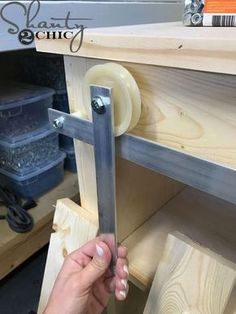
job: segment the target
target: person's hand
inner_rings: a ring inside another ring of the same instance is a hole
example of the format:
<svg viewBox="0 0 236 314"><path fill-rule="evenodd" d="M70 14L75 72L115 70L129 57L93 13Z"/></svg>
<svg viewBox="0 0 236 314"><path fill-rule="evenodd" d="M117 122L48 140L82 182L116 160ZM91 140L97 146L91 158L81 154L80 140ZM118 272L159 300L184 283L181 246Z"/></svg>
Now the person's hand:
<svg viewBox="0 0 236 314"><path fill-rule="evenodd" d="M95 314L102 313L108 302L110 294L113 292L118 300L124 300L128 292L128 273L127 248L120 246L118 249L118 257L116 267L115 276L112 275L109 267L111 260L111 252L106 243L96 238L66 257L64 263L56 281L46 308L43 314Z"/></svg>

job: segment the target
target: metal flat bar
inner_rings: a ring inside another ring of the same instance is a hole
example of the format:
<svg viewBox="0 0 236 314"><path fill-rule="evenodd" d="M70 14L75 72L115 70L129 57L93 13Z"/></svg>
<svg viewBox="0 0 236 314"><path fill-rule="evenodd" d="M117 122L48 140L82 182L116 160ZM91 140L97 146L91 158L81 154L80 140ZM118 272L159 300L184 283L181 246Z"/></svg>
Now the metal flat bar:
<svg viewBox="0 0 236 314"><path fill-rule="evenodd" d="M93 124L89 121L81 119L75 115L66 113L56 110L49 108L51 109L48 109L49 120L52 126L53 126L55 120L58 119L63 118L63 124L62 128L56 128L55 130L59 133L84 142L93 145L94 140L93 133Z"/></svg>
<svg viewBox="0 0 236 314"><path fill-rule="evenodd" d="M210 194L236 204L236 170L202 159L192 156L145 139L126 134L117 139L116 148L117 152L121 157L151 170L158 172L171 178Z"/></svg>
<svg viewBox="0 0 236 314"><path fill-rule="evenodd" d="M227 167L183 153L179 151L151 141L128 134L125 134L116 139L116 153L121 157L151 170L155 171L193 187L233 203L236 204L236 170L231 168ZM77 139L85 138L87 143L92 144L93 140L91 136L92 124L93 123L77 118L73 126L77 129L72 132L72 125L70 122L74 117L54 110L54 118L66 115L65 127L63 129L63 134L71 136L70 134L74 134ZM52 116L52 115L49 116L52 123ZM70 121L66 122L66 118Z"/></svg>
<svg viewBox="0 0 236 314"><path fill-rule="evenodd" d="M92 111L94 138L94 150L96 174L99 223L99 235L110 247L112 254L112 266L115 266L117 257L117 241L116 236L117 232L116 221L116 197L115 174L115 142L113 122L113 114L112 93L111 89L98 86L90 86L92 103L95 104Z"/></svg>

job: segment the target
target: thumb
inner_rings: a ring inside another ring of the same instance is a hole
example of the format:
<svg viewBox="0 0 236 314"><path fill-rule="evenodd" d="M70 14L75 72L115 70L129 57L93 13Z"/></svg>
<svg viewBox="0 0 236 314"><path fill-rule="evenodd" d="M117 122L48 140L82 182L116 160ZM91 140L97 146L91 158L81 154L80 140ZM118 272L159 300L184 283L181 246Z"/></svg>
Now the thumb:
<svg viewBox="0 0 236 314"><path fill-rule="evenodd" d="M84 278L83 283L83 289L87 289L92 286L97 279L98 279L105 273L109 266L111 261L111 253L109 248L106 243L100 241L100 242L96 243L96 249L93 258L81 272L80 275L81 275L81 279Z"/></svg>

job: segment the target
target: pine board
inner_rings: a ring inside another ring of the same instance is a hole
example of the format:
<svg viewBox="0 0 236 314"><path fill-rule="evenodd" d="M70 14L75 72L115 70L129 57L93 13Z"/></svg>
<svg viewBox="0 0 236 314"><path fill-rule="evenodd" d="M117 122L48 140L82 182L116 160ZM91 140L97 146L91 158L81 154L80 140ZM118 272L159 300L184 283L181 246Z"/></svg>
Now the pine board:
<svg viewBox="0 0 236 314"><path fill-rule="evenodd" d="M184 313L199 314L223 314L227 304L231 296L232 290L235 284L236 272L235 263L234 265L220 256L215 255L209 250L207 250L180 234L169 234L166 243L162 257L159 264L147 302L144 312L144 314L180 314Z"/></svg>
<svg viewBox="0 0 236 314"><path fill-rule="evenodd" d="M94 58L129 62L190 69L213 72L236 74L236 30L234 27L230 28L218 27L220 28L208 27L184 27L181 22L150 24L126 26L91 29L86 29L81 49L76 53L70 52L70 44L68 40L36 40L36 48L40 51L58 53L66 55L79 56Z"/></svg>
<svg viewBox="0 0 236 314"><path fill-rule="evenodd" d="M151 140L179 150L184 153L194 155L200 158L223 164L227 166L236 168L236 144L234 139L236 138L236 108L235 104L236 96L236 76L200 72L140 65L127 64L127 68L134 76L141 91L143 107L141 117L137 126L131 133Z"/></svg>
<svg viewBox="0 0 236 314"><path fill-rule="evenodd" d="M51 234L49 247L45 269L41 293L38 311L38 314L42 314L46 306L56 278L62 266L65 257L72 252L88 242L90 240L96 237L98 229L97 217L91 212L85 210L69 199L62 199L57 201L56 209L53 221L53 229L55 232Z"/></svg>
<svg viewBox="0 0 236 314"><path fill-rule="evenodd" d="M142 104L142 110L140 119L137 125L131 132L133 134L178 150L184 153L191 155L230 167L236 168L236 107L235 103L236 99L236 76L160 67L130 63L121 63L124 67L128 69L135 79L141 92ZM98 60L86 59L87 68L107 62L104 60Z"/></svg>

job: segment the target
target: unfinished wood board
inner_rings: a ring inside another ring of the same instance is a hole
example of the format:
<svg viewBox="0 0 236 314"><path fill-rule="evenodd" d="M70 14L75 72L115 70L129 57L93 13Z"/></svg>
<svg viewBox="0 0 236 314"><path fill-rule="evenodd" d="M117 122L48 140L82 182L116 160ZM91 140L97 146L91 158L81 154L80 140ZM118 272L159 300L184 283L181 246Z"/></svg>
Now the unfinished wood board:
<svg viewBox="0 0 236 314"><path fill-rule="evenodd" d="M154 212L160 208L173 197L177 195L184 187L183 185L167 177L158 174L152 171L136 165L128 161L117 158L117 168L116 172L117 178L117 223L118 237L119 241L123 240L128 235L150 217Z"/></svg>
<svg viewBox="0 0 236 314"><path fill-rule="evenodd" d="M125 26L91 29L85 30L81 49L76 53L70 52L70 40L36 40L36 50L67 55L79 56L129 62L175 67L213 72L236 74L236 43L235 39L236 35L236 30L234 27L230 28L198 27L184 27L181 22L165 23Z"/></svg>
<svg viewBox="0 0 236 314"><path fill-rule="evenodd" d="M94 155L92 146L87 144L80 141L74 140L77 168L81 170L78 173L78 178L80 191L81 203L82 207L90 210L97 211L97 202L95 165ZM67 89L70 111L72 114L75 113L81 116L86 116L86 113L82 104L82 83L84 76L87 71L87 66L85 58L80 60L78 58L66 57L65 55L64 60L66 79Z"/></svg>
<svg viewBox="0 0 236 314"><path fill-rule="evenodd" d="M164 204L181 190L183 189L183 185L170 179L136 165L127 161L117 158L117 182L117 205L118 227L118 237L120 241L123 239L139 226L154 213L154 211ZM97 204L96 181L93 147L79 141L75 141L75 146L77 165L79 170L78 175L81 199L81 207L91 210L97 213ZM65 68L70 110L73 113L85 116L83 109L81 97L81 86L83 77L86 72L92 65L89 60L79 58L65 57Z"/></svg>
<svg viewBox="0 0 236 314"><path fill-rule="evenodd" d="M186 153L231 167L236 168L236 107L235 103L236 97L236 76L167 68L129 63L122 63L123 66L128 69L135 79L140 89L142 101L142 108L141 117L136 127L130 133L159 143ZM88 68L108 61L98 60L86 59L87 66Z"/></svg>
<svg viewBox="0 0 236 314"><path fill-rule="evenodd" d="M163 254L158 267L144 312L144 314L180 314L184 313L199 314L223 314L226 306L230 298L233 287L235 283L236 273L236 265L229 262L221 257L214 254L209 250L204 249L195 243L181 235L173 235L169 234L167 239Z"/></svg>
<svg viewBox="0 0 236 314"><path fill-rule="evenodd" d="M235 263L236 263L236 235L235 231L236 221L236 206L191 188L187 188L169 202L122 243L129 248L129 255L131 280L144 289L150 286L152 281L158 264L162 256L168 233L177 231L182 233L216 253Z"/></svg>
<svg viewBox="0 0 236 314"><path fill-rule="evenodd" d="M236 76L200 72L140 65L127 65L127 69L133 74L141 91L143 108L142 109L141 117L137 126L131 133L177 149L183 152L208 160L236 168L236 144L234 139L236 138Z"/></svg>
<svg viewBox="0 0 236 314"><path fill-rule="evenodd" d="M98 229L97 219L94 214L82 208L69 199L57 200L57 204L53 224L53 228L55 232L51 234L50 242L44 275L40 299L38 311L39 314L43 313L55 281L58 274L62 266L65 257L73 251L85 244L90 240L96 237Z"/></svg>
<svg viewBox="0 0 236 314"><path fill-rule="evenodd" d="M23 234L16 233L10 229L6 221L0 219L0 279L1 279L32 255L49 241L50 235L52 228L52 224L54 209L57 199L63 197L74 197L78 192L77 175L66 172L64 180L60 185L40 198L37 203L38 203L37 207L30 210L30 212L34 219L34 227L31 232ZM5 212L5 208L0 208L1 213Z"/></svg>

